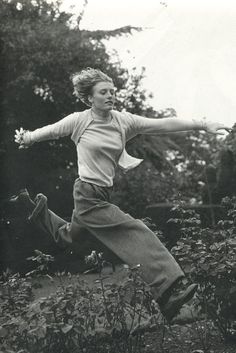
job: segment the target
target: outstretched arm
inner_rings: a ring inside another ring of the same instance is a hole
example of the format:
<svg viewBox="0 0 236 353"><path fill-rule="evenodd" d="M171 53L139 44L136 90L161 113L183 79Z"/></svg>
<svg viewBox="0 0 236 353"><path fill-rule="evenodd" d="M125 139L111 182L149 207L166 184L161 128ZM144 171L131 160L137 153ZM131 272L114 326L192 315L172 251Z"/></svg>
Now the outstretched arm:
<svg viewBox="0 0 236 353"><path fill-rule="evenodd" d="M158 134L163 133L183 131L198 130L204 130L210 133L217 134L223 134L223 132L217 132L223 129L229 132L229 131L233 130L229 127L222 123L215 122L209 121L204 118L199 120L196 119L188 120L176 118L165 118L161 119L145 118L134 114L130 114L133 121L133 127L137 134Z"/></svg>
<svg viewBox="0 0 236 353"><path fill-rule="evenodd" d="M71 134L73 130L75 123L78 118L78 113L74 113L69 115L57 122L53 124L42 127L33 131L24 130L22 127L20 130L16 130L15 138L15 142L19 144L19 149L23 148L27 148L35 142L38 142L48 140L57 139L60 137L67 136Z"/></svg>

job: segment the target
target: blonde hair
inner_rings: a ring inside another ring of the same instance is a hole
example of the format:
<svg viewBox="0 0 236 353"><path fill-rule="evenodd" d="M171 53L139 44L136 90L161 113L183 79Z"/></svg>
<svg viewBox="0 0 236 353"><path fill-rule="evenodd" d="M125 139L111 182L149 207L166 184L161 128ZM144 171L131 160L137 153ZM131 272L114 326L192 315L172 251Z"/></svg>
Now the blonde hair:
<svg viewBox="0 0 236 353"><path fill-rule="evenodd" d="M74 88L74 94L84 103L89 106L91 106L91 105L88 99L88 96L92 94L92 88L99 82L108 82L113 83L113 80L107 75L101 71L97 69L94 69L89 67L85 69L84 69L79 72L72 75L71 78Z"/></svg>

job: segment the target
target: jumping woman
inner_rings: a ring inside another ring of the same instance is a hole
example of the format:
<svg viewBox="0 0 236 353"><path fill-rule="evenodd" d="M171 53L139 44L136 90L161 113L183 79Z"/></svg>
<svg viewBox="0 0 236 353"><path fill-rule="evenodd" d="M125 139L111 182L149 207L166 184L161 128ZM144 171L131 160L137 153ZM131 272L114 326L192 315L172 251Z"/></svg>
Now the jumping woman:
<svg viewBox="0 0 236 353"><path fill-rule="evenodd" d="M197 288L196 284L183 284L184 273L175 260L158 238L141 220L132 217L110 202L116 168L121 167L126 171L137 166L142 160L128 155L125 149L126 142L138 134L156 134L180 131L201 130L216 134L218 130L224 129L230 132L230 128L221 123L211 122L204 120L186 120L175 118L155 119L143 117L126 112L120 112L113 109L115 98L115 89L112 79L104 73L96 69L88 68L72 76L75 95L90 108L84 111L72 113L56 123L31 131L21 129L16 131L15 141L19 144L19 148L26 148L36 142L55 139L70 135L76 146L78 159L78 177L75 181L73 190L74 206L71 222L67 222L48 209L46 196L39 193L33 201L25 188L13 199L25 205L29 212L29 220L49 233L58 244L72 244L79 239L80 234L85 230L89 232L111 250L122 260L130 266L140 265L141 275L145 282L150 285L154 298L158 303L163 314L169 322L175 317L183 305L192 298Z"/></svg>

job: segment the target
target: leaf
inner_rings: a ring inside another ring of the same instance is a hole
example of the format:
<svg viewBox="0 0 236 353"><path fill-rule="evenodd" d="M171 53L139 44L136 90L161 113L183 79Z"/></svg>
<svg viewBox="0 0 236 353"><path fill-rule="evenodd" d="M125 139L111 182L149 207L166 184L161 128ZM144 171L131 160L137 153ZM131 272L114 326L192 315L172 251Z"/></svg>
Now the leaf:
<svg viewBox="0 0 236 353"><path fill-rule="evenodd" d="M67 334L73 327L73 325L66 324L66 325L61 328L62 332L65 334Z"/></svg>
<svg viewBox="0 0 236 353"><path fill-rule="evenodd" d="M209 269L209 264L208 264L202 263L204 264L200 264L200 268L205 271L208 271Z"/></svg>
<svg viewBox="0 0 236 353"><path fill-rule="evenodd" d="M229 245L235 248L236 248L236 239L229 239L228 241Z"/></svg>
<svg viewBox="0 0 236 353"><path fill-rule="evenodd" d="M4 338L5 337L6 337L8 333L7 329L1 326L0 327L0 337Z"/></svg>

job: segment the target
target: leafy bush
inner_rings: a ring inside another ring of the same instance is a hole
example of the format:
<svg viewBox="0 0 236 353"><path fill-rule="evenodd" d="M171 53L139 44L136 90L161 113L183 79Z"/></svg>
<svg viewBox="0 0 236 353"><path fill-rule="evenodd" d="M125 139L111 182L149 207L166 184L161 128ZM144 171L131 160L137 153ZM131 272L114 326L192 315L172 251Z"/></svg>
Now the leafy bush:
<svg viewBox="0 0 236 353"><path fill-rule="evenodd" d="M53 258L38 251L34 251L36 255L28 259L38 264L38 268L23 278L17 274L13 275L8 271L3 274L0 284L0 351L8 353L49 353L83 352L87 353L114 352L134 353L143 352L148 338L147 333L155 330L155 335L163 331L161 346L164 342L165 327L161 322L161 318L157 303L153 300L148 287L139 276L139 266L127 268L127 278L121 284L110 282L104 267L110 264L103 259L102 253L97 254L94 250L85 260L98 270L98 277L93 286L89 285L78 276L66 275L66 282L63 275L58 272L55 276L59 278L60 285L56 292L46 297L35 299L32 290L32 278L44 275L48 276L48 271ZM192 210L185 210L180 203L173 208L178 215L175 219L168 220L177 226L181 236L172 252L183 267L187 276L193 281L199 283L199 288L196 304L206 318L205 327L209 327L207 319L210 318L214 325L226 340L235 340L236 306L235 254L236 250L236 199L225 198L222 203L226 210L227 215L224 220L219 221L215 228L202 228L199 215ZM205 330L203 334L196 327L204 348L209 346L208 337ZM143 220L156 234L161 235L147 217Z"/></svg>
<svg viewBox="0 0 236 353"><path fill-rule="evenodd" d="M220 220L215 228L201 228L201 223L199 215L192 210L186 210L181 207L180 203L173 208L178 214L177 218L168 221L174 223L180 228L181 237L176 246L172 248L172 253L178 260L185 271L186 275L193 281L199 283L198 298L198 304L202 312L212 319L215 325L225 339L236 339L236 255L236 197L231 199L227 197L222 200L222 205L226 208L227 215L225 220Z"/></svg>
<svg viewBox="0 0 236 353"><path fill-rule="evenodd" d="M6 352L13 353L12 349L16 341L18 346L21 346L22 336L21 336L25 328L24 320L21 319L22 315L24 315L33 298L33 295L31 283L29 279L22 278L19 274L11 274L10 271L5 271L0 279L0 346L1 349L6 349ZM11 336L10 345L4 343L8 336Z"/></svg>
<svg viewBox="0 0 236 353"><path fill-rule="evenodd" d="M99 278L92 288L78 277L76 283L73 279L69 285L61 285L55 294L32 301L30 296L25 297L22 306L13 307L8 305L11 298L18 304L18 296L22 297L25 291L31 293L28 286L29 279L23 279L16 275L9 278L7 282L2 282L5 288L11 287L11 291L5 291L0 304L1 312L5 317L0 324L0 349L7 353L18 352L26 353L81 352L141 352L144 342L144 331L156 329L155 319L158 314L157 306L152 300L148 289L139 276L139 270L138 266L132 269L127 268L128 276L125 282L121 284L104 283L105 278L102 272L103 259L101 254L93 252L87 261L95 261L100 268ZM15 285L11 286L12 280Z"/></svg>
<svg viewBox="0 0 236 353"><path fill-rule="evenodd" d="M50 278L51 278L48 273L50 269L50 264L54 261L54 257L50 255L44 253L36 249L35 251L34 249L35 255L35 256L28 257L27 260L30 261L37 263L38 265L36 268L26 274L26 276L35 277L42 275L44 275Z"/></svg>
<svg viewBox="0 0 236 353"><path fill-rule="evenodd" d="M18 274L11 274L9 270L5 271L0 279L1 292L0 293L0 309L1 317L5 316L11 318L13 314L14 316L19 314L26 308L28 304L33 298L32 286L30 281L22 277Z"/></svg>

